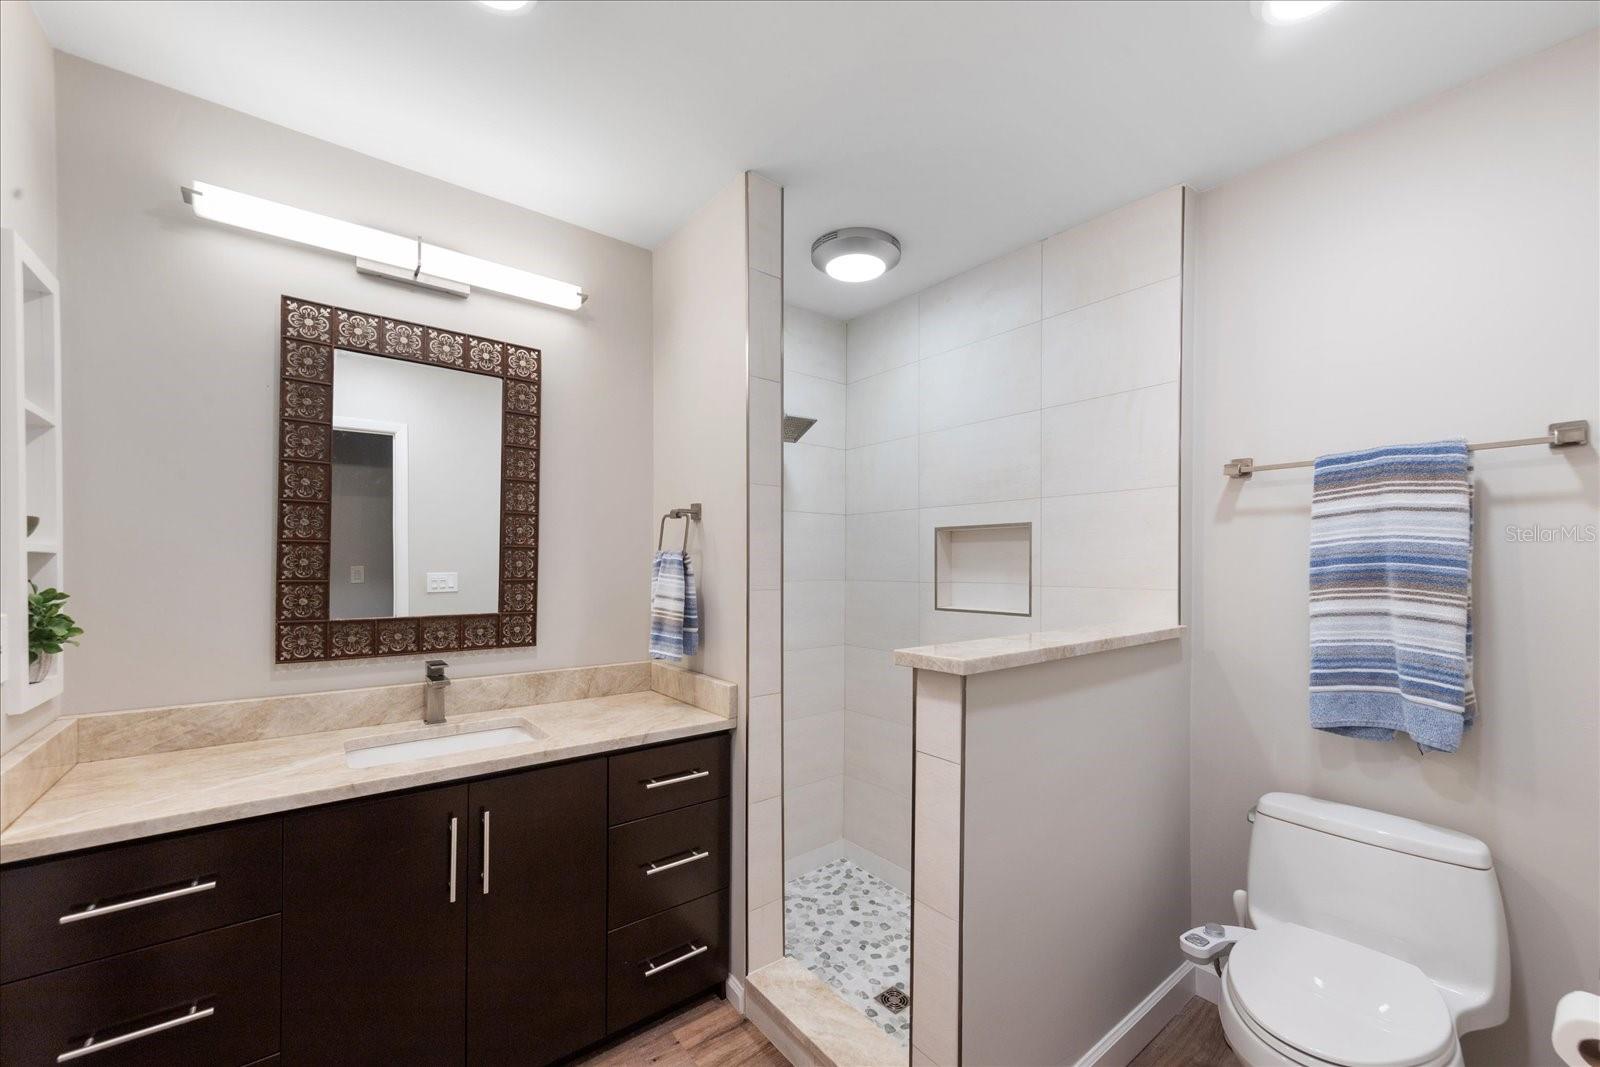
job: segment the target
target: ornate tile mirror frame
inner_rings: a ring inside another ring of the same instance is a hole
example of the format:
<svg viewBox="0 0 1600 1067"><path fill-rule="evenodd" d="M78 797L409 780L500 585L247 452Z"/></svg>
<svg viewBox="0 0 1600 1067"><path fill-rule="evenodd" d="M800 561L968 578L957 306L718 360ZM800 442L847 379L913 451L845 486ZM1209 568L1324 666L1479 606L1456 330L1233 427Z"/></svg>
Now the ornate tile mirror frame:
<svg viewBox="0 0 1600 1067"><path fill-rule="evenodd" d="M541 357L539 350L284 296L281 300L280 422L276 553L275 654L278 664L526 646L536 644L539 449ZM329 619L331 541L334 350L344 349L502 379L501 510L498 613L338 620Z"/></svg>

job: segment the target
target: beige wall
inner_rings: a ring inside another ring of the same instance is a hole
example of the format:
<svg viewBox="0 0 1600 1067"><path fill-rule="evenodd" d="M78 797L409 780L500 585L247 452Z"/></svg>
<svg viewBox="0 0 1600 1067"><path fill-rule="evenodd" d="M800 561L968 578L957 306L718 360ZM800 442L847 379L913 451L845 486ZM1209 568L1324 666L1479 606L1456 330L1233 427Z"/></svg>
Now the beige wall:
<svg viewBox="0 0 1600 1067"><path fill-rule="evenodd" d="M689 552L698 574L702 624L702 651L686 665L740 685L740 731L733 746L733 865L730 895L732 922L730 969L735 976L745 973L745 792L744 729L747 704L747 469L746 248L745 177L732 181L654 251L653 300L654 427L652 440L641 447L654 454L652 539L655 519L670 508L701 502L704 518L690 531ZM673 521L670 536L681 537L681 522Z"/></svg>
<svg viewBox="0 0 1600 1067"><path fill-rule="evenodd" d="M0 226L15 229L51 270L57 269L57 206L54 53L29 4L23 0L0 0L0 145Z"/></svg>
<svg viewBox="0 0 1600 1067"><path fill-rule="evenodd" d="M962 833L960 1048L966 1065L1073 1064L1185 962L1174 939L1187 924L1189 868L1187 662L1182 641L1170 641L967 678L963 767L965 810ZM915 953L924 943L919 924Z"/></svg>
<svg viewBox="0 0 1600 1067"><path fill-rule="evenodd" d="M1317 733L1307 726L1306 595L1309 471L1263 474L1246 483L1223 479L1219 466L1233 455L1285 461L1341 449L1462 434L1475 441L1537 435L1550 421L1583 418L1600 427L1597 238L1597 40L1592 33L1388 119L1242 177L1200 197L1193 521L1195 558L1192 799L1193 921L1231 917L1230 891L1244 885L1248 830L1243 813L1263 791L1294 790L1442 824L1482 837L1492 847L1508 910L1513 965L1511 1022L1465 1041L1469 1064L1555 1063L1547 1037L1556 997L1573 988L1595 989L1600 969L1600 783L1600 688L1595 655L1600 643L1600 544L1509 542L1507 527L1596 524L1600 476L1593 447L1553 455L1537 448L1477 454L1475 589L1481 719L1457 754L1420 756L1412 744L1363 742Z"/></svg>
<svg viewBox="0 0 1600 1067"><path fill-rule="evenodd" d="M544 350L539 647L532 650L449 657L458 676L638 659L645 649L651 520L651 256L645 251L63 54L57 80L65 362L67 529L75 612L88 633L72 657L65 705L78 712L378 684L419 677L418 659L277 668L271 662L278 297L286 293L537 346ZM440 244L580 283L593 295L582 312L568 313L482 293L463 301L359 276L347 259L196 221L179 200L178 187L197 178L397 232L421 232Z"/></svg>

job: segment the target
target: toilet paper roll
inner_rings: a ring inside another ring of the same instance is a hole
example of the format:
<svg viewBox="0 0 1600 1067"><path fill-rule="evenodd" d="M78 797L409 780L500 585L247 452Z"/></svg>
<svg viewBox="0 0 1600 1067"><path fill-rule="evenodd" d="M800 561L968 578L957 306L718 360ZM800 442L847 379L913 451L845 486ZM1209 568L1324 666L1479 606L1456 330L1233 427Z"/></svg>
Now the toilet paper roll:
<svg viewBox="0 0 1600 1067"><path fill-rule="evenodd" d="M1569 1067L1600 1067L1600 997L1584 991L1574 991L1563 996L1557 1005L1552 1032L1552 1040L1557 1053Z"/></svg>

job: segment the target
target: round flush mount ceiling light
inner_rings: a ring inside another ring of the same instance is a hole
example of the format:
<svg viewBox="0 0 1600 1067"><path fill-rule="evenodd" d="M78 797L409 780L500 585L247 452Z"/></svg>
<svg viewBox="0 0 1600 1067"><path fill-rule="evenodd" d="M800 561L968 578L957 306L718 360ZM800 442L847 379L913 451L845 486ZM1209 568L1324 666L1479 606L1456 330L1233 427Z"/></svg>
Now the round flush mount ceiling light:
<svg viewBox="0 0 1600 1067"><path fill-rule="evenodd" d="M481 5L493 11L501 13L516 13L533 6L538 0L477 0Z"/></svg>
<svg viewBox="0 0 1600 1067"><path fill-rule="evenodd" d="M1292 25L1306 21L1326 12L1338 4L1341 0L1253 0L1252 8L1257 17L1266 24L1276 26Z"/></svg>
<svg viewBox="0 0 1600 1067"><path fill-rule="evenodd" d="M814 241L811 251L812 263L835 280L851 283L860 283L874 280L898 264L901 257L900 243L894 236L882 230L868 227L849 227L825 233Z"/></svg>

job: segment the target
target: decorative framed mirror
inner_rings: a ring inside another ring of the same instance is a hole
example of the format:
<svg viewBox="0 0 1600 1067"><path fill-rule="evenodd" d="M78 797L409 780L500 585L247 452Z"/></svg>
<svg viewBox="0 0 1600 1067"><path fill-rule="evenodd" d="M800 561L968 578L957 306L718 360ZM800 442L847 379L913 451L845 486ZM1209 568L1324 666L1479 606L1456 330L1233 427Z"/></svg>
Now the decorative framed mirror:
<svg viewBox="0 0 1600 1067"><path fill-rule="evenodd" d="M527 646L536 644L541 363L540 350L285 296L281 301L275 624L275 661L289 663Z"/></svg>

